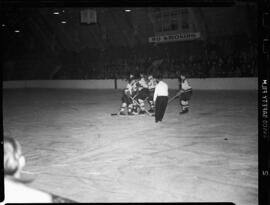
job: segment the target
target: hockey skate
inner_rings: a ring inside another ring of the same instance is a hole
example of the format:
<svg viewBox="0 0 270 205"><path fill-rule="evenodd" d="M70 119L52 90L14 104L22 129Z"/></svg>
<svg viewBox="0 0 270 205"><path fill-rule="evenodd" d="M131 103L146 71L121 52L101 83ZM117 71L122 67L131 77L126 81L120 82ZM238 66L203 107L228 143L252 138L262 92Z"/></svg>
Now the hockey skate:
<svg viewBox="0 0 270 205"><path fill-rule="evenodd" d="M178 113L180 114L184 114L189 112L189 110L187 109L185 109L180 112Z"/></svg>
<svg viewBox="0 0 270 205"><path fill-rule="evenodd" d="M119 115L123 115L122 116L126 115L124 111L120 111Z"/></svg>
<svg viewBox="0 0 270 205"><path fill-rule="evenodd" d="M145 112L147 111L141 110L139 111L139 115L143 115L147 113Z"/></svg>
<svg viewBox="0 0 270 205"><path fill-rule="evenodd" d="M152 108L151 108L147 111L150 113L154 113L154 109Z"/></svg>
<svg viewBox="0 0 270 205"><path fill-rule="evenodd" d="M128 116L134 116L136 114L133 112L128 112Z"/></svg>

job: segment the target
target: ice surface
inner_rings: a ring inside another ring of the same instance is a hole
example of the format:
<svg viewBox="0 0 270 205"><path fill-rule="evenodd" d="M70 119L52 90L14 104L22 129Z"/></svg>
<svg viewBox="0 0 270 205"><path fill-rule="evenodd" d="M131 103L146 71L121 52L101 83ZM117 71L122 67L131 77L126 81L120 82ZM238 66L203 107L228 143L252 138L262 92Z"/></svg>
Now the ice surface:
<svg viewBox="0 0 270 205"><path fill-rule="evenodd" d="M25 173L31 174L36 178L30 186L81 202L233 202L239 205L258 205L258 134L257 91L194 91L190 102L191 108L189 113L185 115L178 115L180 109L177 100L168 105L163 122L156 124L153 117L147 116L123 117L109 115L119 110L121 91L117 90L89 90L18 89L16 90L3 90L3 117L4 133L12 135L21 142L27 162ZM174 95L177 91L170 91L170 96Z"/></svg>

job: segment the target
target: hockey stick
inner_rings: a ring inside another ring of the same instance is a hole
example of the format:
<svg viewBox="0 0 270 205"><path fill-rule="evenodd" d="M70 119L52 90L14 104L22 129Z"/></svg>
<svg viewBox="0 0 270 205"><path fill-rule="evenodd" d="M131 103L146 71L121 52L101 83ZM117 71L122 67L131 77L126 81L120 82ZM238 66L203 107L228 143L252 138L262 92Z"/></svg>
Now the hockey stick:
<svg viewBox="0 0 270 205"><path fill-rule="evenodd" d="M176 98L180 97L181 93L179 91L177 94L170 99L169 98L168 104L175 100Z"/></svg>
<svg viewBox="0 0 270 205"><path fill-rule="evenodd" d="M120 112L116 113L111 113L111 116L115 116L119 115Z"/></svg>
<svg viewBox="0 0 270 205"><path fill-rule="evenodd" d="M169 98L168 104L175 100L176 98L181 97L182 94L187 93L191 91L192 93L192 89L190 88L191 89L183 90L178 91L178 92L175 96L170 99Z"/></svg>

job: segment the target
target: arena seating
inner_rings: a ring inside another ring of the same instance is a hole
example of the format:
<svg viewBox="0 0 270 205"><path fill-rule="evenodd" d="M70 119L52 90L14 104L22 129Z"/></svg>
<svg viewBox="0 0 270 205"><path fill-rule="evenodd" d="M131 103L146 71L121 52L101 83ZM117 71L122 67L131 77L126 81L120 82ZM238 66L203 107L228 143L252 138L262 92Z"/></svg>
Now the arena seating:
<svg viewBox="0 0 270 205"><path fill-rule="evenodd" d="M139 45L133 48L120 47L116 48L111 47L102 51L95 49L86 47L78 52L65 50L58 54L58 56L41 55L37 57L31 55L23 60L6 60L4 64L5 74L2 80L31 80L54 79L124 79L129 72L143 72L150 73L156 71L161 72L165 78L176 78L176 72L183 71L187 74L189 78L230 77L257 77L257 46L250 42L257 42L244 36L227 36L222 38L212 38L207 40L201 41L171 43L155 45L150 44L144 45ZM157 61L163 61L158 67L154 68L151 65Z"/></svg>

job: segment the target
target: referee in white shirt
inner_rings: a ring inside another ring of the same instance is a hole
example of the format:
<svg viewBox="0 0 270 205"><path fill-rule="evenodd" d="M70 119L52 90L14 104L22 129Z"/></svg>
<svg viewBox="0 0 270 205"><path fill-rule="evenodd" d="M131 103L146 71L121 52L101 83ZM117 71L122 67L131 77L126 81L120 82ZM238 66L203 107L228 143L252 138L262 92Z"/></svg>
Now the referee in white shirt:
<svg viewBox="0 0 270 205"><path fill-rule="evenodd" d="M163 81L161 76L160 75L156 77L158 78L157 79L158 83L155 88L153 100L154 100L155 108L155 122L161 122L165 113L166 108L168 103L168 85Z"/></svg>

